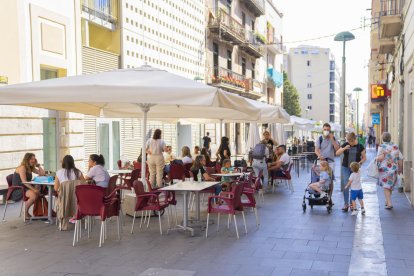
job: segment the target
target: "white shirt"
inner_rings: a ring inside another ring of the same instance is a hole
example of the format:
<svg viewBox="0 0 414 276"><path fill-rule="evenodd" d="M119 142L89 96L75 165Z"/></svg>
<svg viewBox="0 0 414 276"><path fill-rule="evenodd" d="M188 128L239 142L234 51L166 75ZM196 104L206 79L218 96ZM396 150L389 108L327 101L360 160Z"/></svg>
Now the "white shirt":
<svg viewBox="0 0 414 276"><path fill-rule="evenodd" d="M147 151L149 148L151 156L152 155L160 155L163 153L165 146L166 146L164 141L161 139L154 140L152 138L147 141L146 147Z"/></svg>
<svg viewBox="0 0 414 276"><path fill-rule="evenodd" d="M362 188L360 177L360 173L359 172L357 173L352 173L350 176L349 181L353 181L351 183L351 190L361 190Z"/></svg>
<svg viewBox="0 0 414 276"><path fill-rule="evenodd" d="M188 164L193 162L193 159L190 157L188 156L186 156L182 158L183 164Z"/></svg>
<svg viewBox="0 0 414 276"><path fill-rule="evenodd" d="M99 165L94 165L89 171L87 175L90 178L94 180L97 186L100 186L107 189L110 178L109 174L103 166Z"/></svg>
<svg viewBox="0 0 414 276"><path fill-rule="evenodd" d="M282 166L286 166L289 165L290 161L291 161L290 156L286 153L284 153L280 158L278 161L282 161Z"/></svg>
<svg viewBox="0 0 414 276"><path fill-rule="evenodd" d="M67 170L65 169L61 169L56 172L56 176L58 179L60 183L62 183L66 181L77 180L75 175L74 170L71 170L69 175L69 179L67 176Z"/></svg>

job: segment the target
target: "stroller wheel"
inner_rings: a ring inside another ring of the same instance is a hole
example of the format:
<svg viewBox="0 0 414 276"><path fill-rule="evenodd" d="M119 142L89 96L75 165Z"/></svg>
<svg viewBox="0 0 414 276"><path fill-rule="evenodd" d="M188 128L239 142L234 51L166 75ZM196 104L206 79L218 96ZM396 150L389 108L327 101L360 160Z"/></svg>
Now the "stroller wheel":
<svg viewBox="0 0 414 276"><path fill-rule="evenodd" d="M302 203L303 212L306 212L306 203Z"/></svg>

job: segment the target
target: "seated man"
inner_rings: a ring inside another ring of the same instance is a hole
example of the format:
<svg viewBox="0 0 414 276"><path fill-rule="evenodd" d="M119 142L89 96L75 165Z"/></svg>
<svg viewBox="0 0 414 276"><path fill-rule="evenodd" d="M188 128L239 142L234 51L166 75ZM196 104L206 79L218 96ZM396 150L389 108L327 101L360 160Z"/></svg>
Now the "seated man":
<svg viewBox="0 0 414 276"><path fill-rule="evenodd" d="M276 154L278 157L277 161L269 164L269 168L268 169L272 175L273 176L280 177L284 177L285 175L283 171L288 169L290 162L291 162L290 157L286 152L286 146L284 145L279 145L276 150Z"/></svg>

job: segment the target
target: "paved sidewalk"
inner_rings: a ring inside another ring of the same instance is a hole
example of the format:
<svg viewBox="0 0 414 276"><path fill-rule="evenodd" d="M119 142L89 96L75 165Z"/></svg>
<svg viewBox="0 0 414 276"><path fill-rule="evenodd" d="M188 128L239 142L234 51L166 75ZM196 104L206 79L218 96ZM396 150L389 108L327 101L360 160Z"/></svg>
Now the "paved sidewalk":
<svg viewBox="0 0 414 276"><path fill-rule="evenodd" d="M191 237L179 232L174 232L160 237L157 219L152 218L149 229L136 227L134 235L129 234L132 219L128 217L121 242L116 240L116 221L108 222L108 238L102 248L98 248L99 228L95 227L90 239L83 238L76 247L72 247L73 231L63 232L57 231L55 226L50 226L40 222L26 224L17 219L19 206L14 203L8 211L8 221L0 224L0 245L1 275L214 275L348 275L350 264L354 250L355 228L360 218L351 217L349 213L341 213L342 195L337 182L333 196L335 205L332 213L328 214L324 206L315 206L313 210L308 209L304 214L301 205L304 190L310 179L310 174L301 169L300 178L294 173L294 183L295 191L292 195L285 187L278 187L275 194L265 194L265 203L260 205L258 210L261 222L260 228L256 230L254 214L249 210L246 215L248 234L244 235L242 220L238 215L240 239L236 239L234 225L227 230L224 222L220 226L220 231L216 233L216 225L211 225L207 240L204 231L196 231L196 237ZM394 211L384 211L381 190L376 193L368 193L375 199L378 194L379 216L377 222L381 223L387 275L413 275L414 263L414 234L413 211L402 194L395 194ZM375 211L367 208L367 214L375 219ZM162 220L166 228L166 215ZM339 165L335 173L339 176Z"/></svg>

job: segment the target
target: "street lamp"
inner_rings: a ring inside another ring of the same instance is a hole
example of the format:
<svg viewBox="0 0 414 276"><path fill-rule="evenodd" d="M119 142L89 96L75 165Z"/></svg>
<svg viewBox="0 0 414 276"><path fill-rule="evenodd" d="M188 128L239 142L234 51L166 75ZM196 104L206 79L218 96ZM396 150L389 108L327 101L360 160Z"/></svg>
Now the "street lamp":
<svg viewBox="0 0 414 276"><path fill-rule="evenodd" d="M346 66L345 49L346 41L350 41L356 38L355 37L352 33L345 31L347 32L342 32L337 34L334 38L334 41L339 41L343 42L343 47L342 66L342 70L341 97L341 115L340 119L341 125L341 138L344 142L345 138L345 92L346 70Z"/></svg>
<svg viewBox="0 0 414 276"><path fill-rule="evenodd" d="M356 115L357 121L356 125L357 127L357 136L359 133L359 92L363 90L359 87L357 87L352 90L355 92L356 92L357 104L357 117Z"/></svg>

